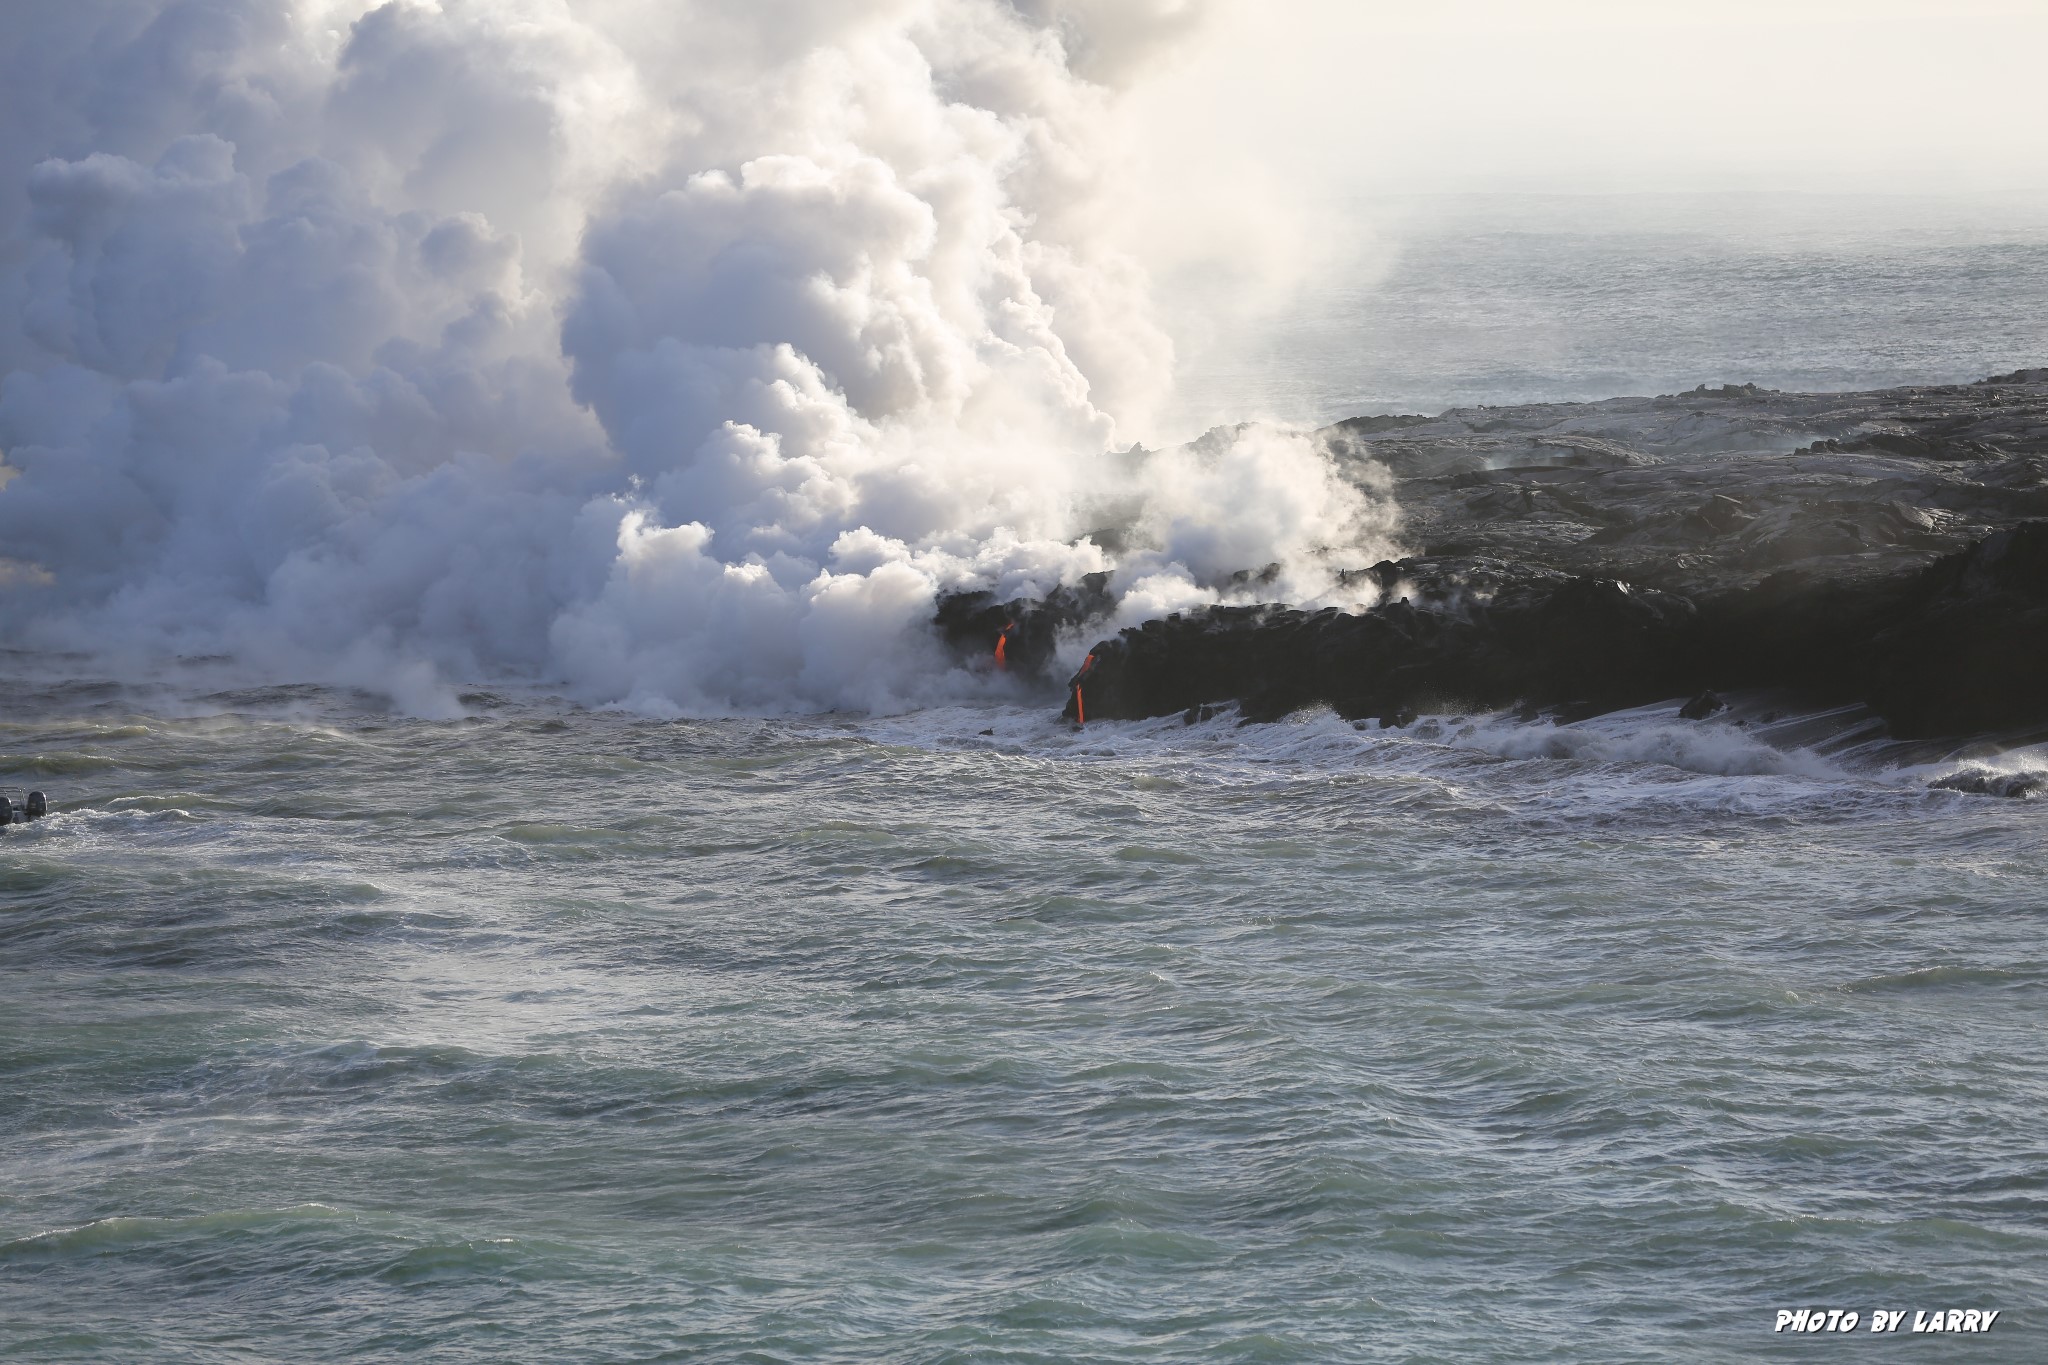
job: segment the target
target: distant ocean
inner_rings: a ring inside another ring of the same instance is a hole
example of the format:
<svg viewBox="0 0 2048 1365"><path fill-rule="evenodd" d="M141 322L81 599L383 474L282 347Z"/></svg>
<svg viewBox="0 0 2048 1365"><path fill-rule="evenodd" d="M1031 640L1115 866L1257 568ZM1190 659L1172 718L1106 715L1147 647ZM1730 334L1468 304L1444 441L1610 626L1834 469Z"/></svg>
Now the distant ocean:
<svg viewBox="0 0 2048 1365"><path fill-rule="evenodd" d="M1474 715L1379 731L1313 713L1273 726L1058 723L1056 703L790 720L672 721L581 709L541 690L472 692L461 721L406 720L373 696L312 687L227 691L197 675L117 684L75 660L0 659L0 783L48 790L56 814L0 835L0 1358L29 1361L1747 1362L1879 1349L1773 1334L1777 1310L1999 1309L1991 1334L1917 1342L1916 1357L1982 1362L2039 1359L2048 1322L2048 805L1940 792L1857 744L1784 745L1654 708L1560 728ZM1415 204L1380 277L1326 288L1249 353L1190 376L1214 403L1298 418L1674 389L1723 380L1815 389L1965 378L2048 360L2048 234L2022 217L1737 201Z"/></svg>
<svg viewBox="0 0 2048 1365"><path fill-rule="evenodd" d="M1854 390L1909 383L1961 382L2048 362L2048 197L1923 198L1829 195L1493 196L1361 199L1347 206L1334 276L1313 279L1261 324L1231 331L1220 343L1195 347L1183 377L1183 422L1221 421L1256 412L1299 422L1325 422L1362 412L1412 411L1675 392L1701 383L1748 382L1789 390Z"/></svg>

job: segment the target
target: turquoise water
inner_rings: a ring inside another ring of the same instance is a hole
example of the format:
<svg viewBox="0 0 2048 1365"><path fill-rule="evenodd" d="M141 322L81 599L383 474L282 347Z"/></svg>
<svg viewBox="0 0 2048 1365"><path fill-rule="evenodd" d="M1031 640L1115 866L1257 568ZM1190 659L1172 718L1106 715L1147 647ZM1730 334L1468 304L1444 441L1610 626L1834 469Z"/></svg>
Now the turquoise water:
<svg viewBox="0 0 2048 1365"><path fill-rule="evenodd" d="M586 712L543 698L472 696L466 722L403 721L358 697L309 689L214 696L16 683L0 740L0 781L47 787L59 813L0 842L0 1355L37 1360L1742 1361L1826 1348L1771 1335L1779 1307L2002 1308L1992 1335L1923 1345L1957 1361L2034 1358L2048 1272L2048 1071L2042 1056L2048 868L2042 804L1924 791L1924 774L1767 747L1743 732L1647 711L1561 730L1497 720L1378 733L1317 714L1276 726L1102 725L1076 735L1042 709L942 710L889 720L669 722Z"/></svg>

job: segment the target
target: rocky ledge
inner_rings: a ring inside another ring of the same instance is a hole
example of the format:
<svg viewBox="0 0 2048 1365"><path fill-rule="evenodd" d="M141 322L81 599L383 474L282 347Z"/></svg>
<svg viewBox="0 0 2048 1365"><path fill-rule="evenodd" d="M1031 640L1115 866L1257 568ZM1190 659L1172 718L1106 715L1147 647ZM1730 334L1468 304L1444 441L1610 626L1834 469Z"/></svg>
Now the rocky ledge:
<svg viewBox="0 0 2048 1365"><path fill-rule="evenodd" d="M1388 469L1414 555L1372 568L1380 602L1367 612L1305 611L1279 604L1213 608L1148 622L1100 641L1068 685L1066 714L1074 719L1146 718L1234 702L1245 720L1272 720L1312 704L1393 723L1423 712L1522 707L1567 719L1674 698L1690 698L1686 715L1712 715L1723 691L1769 687L1816 706L1860 702L1881 714L1897 737L2048 738L2048 405L2048 368L1973 383L1848 394L1790 394L1736 385L1664 397L1351 419L1316 434L1332 456L1363 479ZM1056 637L1101 617L1109 601L1098 579L1035 602L998 603L982 594L941 603L940 630L962 652L986 655L1005 637L1006 664L1028 672L1048 666Z"/></svg>

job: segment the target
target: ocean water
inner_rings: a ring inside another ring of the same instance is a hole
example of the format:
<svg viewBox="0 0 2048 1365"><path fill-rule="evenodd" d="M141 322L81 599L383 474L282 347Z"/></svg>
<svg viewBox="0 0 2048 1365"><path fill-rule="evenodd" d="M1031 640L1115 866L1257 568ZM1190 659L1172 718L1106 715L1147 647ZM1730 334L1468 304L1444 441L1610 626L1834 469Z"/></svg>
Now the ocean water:
<svg viewBox="0 0 2048 1365"><path fill-rule="evenodd" d="M1496 195L1358 199L1337 220L1326 264L1269 319L1199 340L1190 349L1176 424L1190 429L1255 414L1317 424L1364 412L1438 412L1454 406L1592 400L1738 382L1799 391L1859 390L1911 383L1958 383L2048 362L2048 197L2019 195L1940 198L1860 195Z"/></svg>
<svg viewBox="0 0 2048 1365"><path fill-rule="evenodd" d="M1920 1343L1946 1361L2048 1357L2048 804L1927 790L1954 763L1826 737L1840 729L1689 724L1662 707L1563 727L1471 716L1383 732L1312 714L1275 726L1057 723L1057 698L893 716L674 721L587 710L539 691L472 693L462 721L413 721L353 692L108 680L80 661L0 660L0 783L47 789L57 813L0 835L0 1357L38 1361L1750 1361L1828 1349L1771 1332L1779 1308L2001 1309L1990 1335ZM1969 377L2048 359L2048 242L2028 217L1874 208L1855 231L1791 202L1700 207L1461 205L1192 385L1218 406L1316 417L1755 381L1804 388Z"/></svg>
<svg viewBox="0 0 2048 1365"><path fill-rule="evenodd" d="M1382 732L1318 714L1277 725L1059 724L1048 707L952 708L887 719L660 721L505 695L472 696L465 722L406 721L357 696L297 688L201 697L77 683L12 689L0 773L54 792L58 813L0 840L0 1351L29 1360L1739 1361L1814 1348L1770 1332L1779 1307L2003 1309L1992 1336L1952 1340L1944 1360L2029 1359L2048 1275L2046 805L1925 790L1927 773L1644 711L1564 728L1477 717Z"/></svg>

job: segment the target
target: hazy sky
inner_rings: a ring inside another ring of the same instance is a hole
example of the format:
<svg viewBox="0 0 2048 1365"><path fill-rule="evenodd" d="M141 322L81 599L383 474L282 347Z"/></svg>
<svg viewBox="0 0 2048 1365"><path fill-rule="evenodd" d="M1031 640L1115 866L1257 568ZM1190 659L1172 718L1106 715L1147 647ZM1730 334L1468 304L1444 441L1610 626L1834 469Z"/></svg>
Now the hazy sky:
<svg viewBox="0 0 2048 1365"><path fill-rule="evenodd" d="M1154 145L1171 146L1180 165L1190 155L1262 165L1272 177L1368 190L1655 190L1984 191L2048 189L2048 0L1735 0L1683 4L1657 0L1432 0L1428 3L1328 0L1220 0L1209 38L1138 95Z"/></svg>

